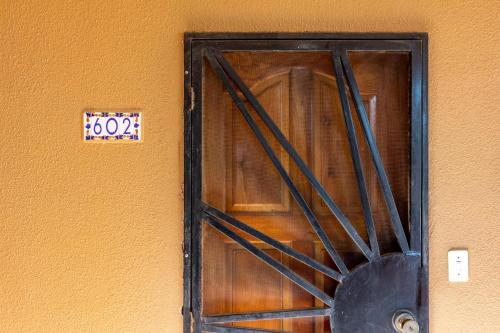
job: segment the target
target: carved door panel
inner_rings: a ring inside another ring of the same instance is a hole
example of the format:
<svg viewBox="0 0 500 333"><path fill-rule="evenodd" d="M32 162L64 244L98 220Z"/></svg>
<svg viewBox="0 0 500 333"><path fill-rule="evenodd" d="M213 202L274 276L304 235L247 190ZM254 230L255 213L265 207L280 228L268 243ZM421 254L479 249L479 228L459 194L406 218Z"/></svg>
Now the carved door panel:
<svg viewBox="0 0 500 333"><path fill-rule="evenodd" d="M409 38L370 39L328 38L319 34L305 39L280 36L226 35L188 35L187 41L186 156L185 324L185 332L291 332L310 333L427 332L427 270L425 204L425 157L424 67L425 35L413 35Z"/></svg>

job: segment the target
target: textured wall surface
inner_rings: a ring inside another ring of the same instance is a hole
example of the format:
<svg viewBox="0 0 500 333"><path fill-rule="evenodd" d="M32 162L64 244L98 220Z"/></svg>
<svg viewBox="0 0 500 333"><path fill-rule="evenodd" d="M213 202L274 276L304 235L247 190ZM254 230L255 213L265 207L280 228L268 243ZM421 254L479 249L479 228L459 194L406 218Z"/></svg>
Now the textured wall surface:
<svg viewBox="0 0 500 333"><path fill-rule="evenodd" d="M180 253L182 237L182 139L183 31L417 31L430 32L430 200L431 244L431 328L433 333L496 333L499 327L492 325L500 312L500 266L493 248L500 246L500 176L500 98L500 33L500 2L491 0L461 1L292 1L177 1L60 1L12 0L0 2L0 205L0 332L181 332L182 258ZM106 108L135 107L143 109L145 121L144 144L84 144L81 140L81 111L87 107ZM472 279L466 284L447 283L447 250L452 247L469 247Z"/></svg>

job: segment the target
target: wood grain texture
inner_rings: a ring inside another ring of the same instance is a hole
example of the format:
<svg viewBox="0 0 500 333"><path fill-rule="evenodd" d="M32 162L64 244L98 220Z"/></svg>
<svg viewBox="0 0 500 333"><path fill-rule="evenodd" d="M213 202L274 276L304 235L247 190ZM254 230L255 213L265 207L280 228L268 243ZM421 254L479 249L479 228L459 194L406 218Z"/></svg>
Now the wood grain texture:
<svg viewBox="0 0 500 333"><path fill-rule="evenodd" d="M323 52L226 52L225 57L255 96L298 153L366 241L367 236L345 123L330 54ZM291 200L288 190L232 100L211 70L205 70L204 106L204 197L209 204L220 208L256 229L305 253L330 267L334 266L295 202ZM371 126L380 149L383 161L396 195L404 223L408 223L409 132L408 79L408 57L405 53L352 52L350 56ZM322 302L293 285L287 284L279 274L225 237L221 239L206 237L204 264L212 276L204 279L204 314L214 314L216 309L231 312L279 310L285 308L323 306ZM363 262L363 257L307 181L248 103L248 108L270 145L333 241L350 268ZM370 153L350 97L354 124L374 218L383 251L391 251L396 247L385 204L380 191ZM302 333L317 333L329 330L328 320L306 318L243 323L247 327L282 330L286 328ZM296 270L328 294L333 295L337 283L253 239L240 231L234 230L277 259ZM211 288L223 291L216 294ZM211 242L225 243L216 245Z"/></svg>

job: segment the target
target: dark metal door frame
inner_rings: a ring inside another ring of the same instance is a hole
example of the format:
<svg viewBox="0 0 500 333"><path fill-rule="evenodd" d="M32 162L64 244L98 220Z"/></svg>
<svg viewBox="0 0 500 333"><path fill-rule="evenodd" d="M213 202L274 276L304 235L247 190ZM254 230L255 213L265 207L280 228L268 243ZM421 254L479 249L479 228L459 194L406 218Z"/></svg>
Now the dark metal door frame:
<svg viewBox="0 0 500 333"><path fill-rule="evenodd" d="M202 111L201 104L202 88L201 84L203 56L211 52L252 50L337 51L343 52L352 50L407 51L411 56L411 82L410 101L411 105L410 216L410 239L408 251L414 251L420 258L421 273L420 286L422 315L419 319L421 323L421 332L428 333L428 125L427 96L428 38L426 33L186 33L184 40L185 44L184 99L184 129L185 133L184 146L184 241L183 246L184 268L184 301L182 313L184 320L184 333L193 332L200 333L207 320L202 321L201 310L201 240L200 220L207 209L201 201L201 146ZM329 315L324 309L315 309L305 313L288 312L289 317L312 315L316 316ZM235 329L212 325L213 332L241 332ZM287 314L280 313L282 319ZM269 319L274 315L267 313ZM217 323L217 318L211 321ZM349 74L347 70L347 82Z"/></svg>

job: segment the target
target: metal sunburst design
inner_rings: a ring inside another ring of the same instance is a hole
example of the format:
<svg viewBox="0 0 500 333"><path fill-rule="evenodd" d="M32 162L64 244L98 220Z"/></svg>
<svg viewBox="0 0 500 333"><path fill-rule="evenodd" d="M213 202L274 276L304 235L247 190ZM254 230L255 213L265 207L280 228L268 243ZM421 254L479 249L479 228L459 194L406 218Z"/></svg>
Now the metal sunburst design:
<svg viewBox="0 0 500 333"><path fill-rule="evenodd" d="M336 203L332 199L256 98L221 53L213 49L208 49L205 56L273 164L335 265L335 270L251 227L235 218L203 202L197 204L203 212L206 223L234 241L268 265L324 303L324 308L213 315L202 317L202 330L208 332L274 332L267 330L228 326L223 324L254 320L317 317L329 317L331 330L336 333L392 333L396 332L415 333L419 331L419 289L421 269L420 249L410 247L403 228L389 183L346 51L332 52L332 59L356 177L369 243L365 242ZM239 89L268 129L288 154L363 255L367 261L353 270L348 269L313 212L273 150L245 104L234 87ZM373 221L355 128L346 90L349 89L374 166L381 189L390 214L392 228L400 248L400 253L381 255ZM329 295L226 226L227 225L240 230L339 282L334 295Z"/></svg>

